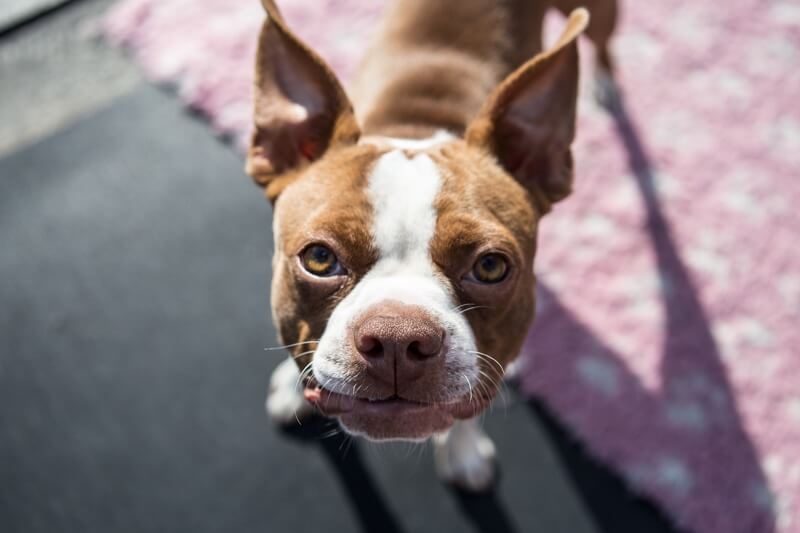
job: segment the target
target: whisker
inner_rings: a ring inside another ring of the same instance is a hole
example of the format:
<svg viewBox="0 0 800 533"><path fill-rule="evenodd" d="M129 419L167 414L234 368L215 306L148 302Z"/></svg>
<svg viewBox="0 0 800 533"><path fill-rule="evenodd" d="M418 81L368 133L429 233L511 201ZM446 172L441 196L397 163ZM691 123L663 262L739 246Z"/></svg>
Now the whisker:
<svg viewBox="0 0 800 533"><path fill-rule="evenodd" d="M470 396L469 402L472 403L473 399L472 385L471 384L466 374L462 374L468 385L468 388Z"/></svg>
<svg viewBox="0 0 800 533"><path fill-rule="evenodd" d="M481 352L468 350L468 353L471 353L486 357L487 358L492 362L497 365L498 369L502 372L503 376L505 374L505 370L501 363L495 358L488 354Z"/></svg>
<svg viewBox="0 0 800 533"><path fill-rule="evenodd" d="M317 343L319 340L310 340L308 341L304 341L285 345L269 347L264 348L264 351L268 351L288 349L289 348L299 346L306 344Z"/></svg>
<svg viewBox="0 0 800 533"><path fill-rule="evenodd" d="M321 389L325 389L329 390L331 389L327 389L327 386L330 381L330 377L329 379L324 380L324 382L320 384ZM330 396L328 394L325 400L325 407L329 406L327 404L328 400L329 402Z"/></svg>
<svg viewBox="0 0 800 533"><path fill-rule="evenodd" d="M350 435L345 433L343 438L339 445L338 449L341 454L342 459L345 458L352 444L353 439ZM343 450L344 447L344 452Z"/></svg>
<svg viewBox="0 0 800 533"><path fill-rule="evenodd" d="M482 352L474 351L467 351L476 355L479 361L483 360L488 364L484 369L478 369L479 375L486 379L483 380L479 379L476 387L484 397L488 399L497 394L503 399L504 412L507 414L507 409L508 405L506 395L506 391L507 385L504 380L504 371L498 361L493 357ZM494 402L490 402L487 411L493 412L494 408Z"/></svg>
<svg viewBox="0 0 800 533"><path fill-rule="evenodd" d="M474 306L468 307L464 309L456 311L458 312L456 313L462 315L464 314L471 311L478 309L489 309L489 306L475 305Z"/></svg>
<svg viewBox="0 0 800 533"><path fill-rule="evenodd" d="M497 390L497 394L501 399L503 405L504 411L507 415L508 406L508 402L507 385L504 380L497 381L483 371L479 369L479 373L485 377L495 386ZM484 386L489 387L484 382Z"/></svg>
<svg viewBox="0 0 800 533"><path fill-rule="evenodd" d="M312 371L313 360L302 369L296 381L295 386L295 390L299 389L302 381L307 377L306 374Z"/></svg>
<svg viewBox="0 0 800 533"><path fill-rule="evenodd" d="M488 381L498 390L501 396L504 394L504 390L507 385L504 380L504 376L499 373L495 367L491 366L486 366L485 371L482 369L478 369L479 373L487 378L487 382Z"/></svg>
<svg viewBox="0 0 800 533"><path fill-rule="evenodd" d="M301 371L298 377L294 386L294 390L298 391L302 382L305 378L307 373L309 373L312 369L313 360L307 364ZM293 413L295 418L298 423L298 425L302 426L302 423L297 413L297 408L295 408Z"/></svg>
<svg viewBox="0 0 800 533"><path fill-rule="evenodd" d="M472 351L479 359L482 359L488 363L493 363L493 365L489 365L486 370L489 370L495 375L497 379L492 379L493 384L497 387L498 391L503 403L504 411L507 415L508 404L507 385L504 379L505 374L505 370L496 358L482 352Z"/></svg>
<svg viewBox="0 0 800 533"><path fill-rule="evenodd" d="M492 375L497 378L498 382L503 380L505 376L505 372L498 370L498 368L492 365L492 361L488 359L482 355L477 355L478 360L482 360L487 363L486 370L492 372Z"/></svg>
<svg viewBox="0 0 800 533"><path fill-rule="evenodd" d="M319 435L319 439L325 439L330 438L339 434L343 432L342 431L339 427L333 429Z"/></svg>
<svg viewBox="0 0 800 533"><path fill-rule="evenodd" d="M298 354L290 356L294 359L298 359L305 355L312 354L317 350L307 350L309 351L302 352Z"/></svg>

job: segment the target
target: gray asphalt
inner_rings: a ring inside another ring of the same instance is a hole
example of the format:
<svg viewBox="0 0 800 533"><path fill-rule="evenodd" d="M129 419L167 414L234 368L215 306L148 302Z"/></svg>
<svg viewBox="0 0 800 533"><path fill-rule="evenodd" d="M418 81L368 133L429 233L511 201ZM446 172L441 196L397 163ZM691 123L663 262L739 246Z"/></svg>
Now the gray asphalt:
<svg viewBox="0 0 800 533"><path fill-rule="evenodd" d="M64 8L0 38L0 149L0 156L32 143L73 122L83 116L87 116L116 98L129 92L141 83L142 78L135 65L126 59L121 51L109 46L99 38L99 21L115 0L73 0Z"/></svg>
<svg viewBox="0 0 800 533"><path fill-rule="evenodd" d="M64 4L70 0L4 0L0 5L0 32L13 27L21 23Z"/></svg>

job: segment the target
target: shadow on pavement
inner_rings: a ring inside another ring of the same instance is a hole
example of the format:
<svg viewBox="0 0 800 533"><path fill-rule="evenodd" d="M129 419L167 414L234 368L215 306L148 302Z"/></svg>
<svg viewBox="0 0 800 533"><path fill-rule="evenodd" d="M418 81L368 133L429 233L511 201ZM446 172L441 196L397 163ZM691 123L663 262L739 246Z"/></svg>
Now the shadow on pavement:
<svg viewBox="0 0 800 533"><path fill-rule="evenodd" d="M680 255L657 194L652 165L633 120L621 102L611 112L615 122L616 132L627 153L629 167L641 194L646 211L646 228L655 258L664 310L664 342L660 368L662 385L659 391L648 390L623 362L623 358L599 338L560 302L555 294L543 284L539 284L538 297L545 304L529 336L526 349L540 358L559 358L547 364L548 373L545 378L533 363L526 374L541 384L537 388L575 382L574 370L586 354L601 362L608 374L615 377L614 394L596 395L580 400L592 402L592 417L588 419L584 408L583 429L594 427L594 437L612 432L616 435L606 440L607 447L625 438L648 452L640 456L653 460L668 456L681 470L680 484L662 488L669 496L669 490L691 490L692 497L685 507L695 522L722 520L724 531L770 533L775 530L775 514L768 507L756 509L748 489L769 490L753 444L744 428L718 346L712 335L710 322L691 277ZM598 466L576 467L575 451L562 444L559 452L585 501L603 531L615 532L632 530L627 522L621 523L613 510L621 502L611 505L591 480L597 476L586 474ZM672 428L662 422L670 405L689 405L705 413L704 425L694 431ZM566 433L539 403L531 403L532 412L545 420L552 434ZM658 520L646 531L676 531L666 521ZM576 402L582 393L573 393L567 402ZM707 450L714 449L716 454L710 459Z"/></svg>
<svg viewBox="0 0 800 533"><path fill-rule="evenodd" d="M346 494L364 532L387 533L400 533L404 530L369 470L362 456L359 442L341 431L335 421L319 416L314 416L300 423L280 428L283 434L304 444L316 446L327 460ZM450 490L464 516L475 526L475 530L482 533L513 533L518 530L512 525L509 515L494 489L480 493L470 492L453 487Z"/></svg>
<svg viewBox="0 0 800 533"><path fill-rule="evenodd" d="M508 514L494 487L489 491L478 493L472 492L453 487L451 491L458 504L459 508L464 515L474 526L476 531L483 533L513 533L518 530L512 523Z"/></svg>
<svg viewBox="0 0 800 533"><path fill-rule="evenodd" d="M318 447L332 468L347 496L364 532L372 532L399 533L403 531L395 515L388 505L381 491L363 460L358 442L341 432L336 421L316 415L298 424L282 427L282 432L289 437L307 444Z"/></svg>

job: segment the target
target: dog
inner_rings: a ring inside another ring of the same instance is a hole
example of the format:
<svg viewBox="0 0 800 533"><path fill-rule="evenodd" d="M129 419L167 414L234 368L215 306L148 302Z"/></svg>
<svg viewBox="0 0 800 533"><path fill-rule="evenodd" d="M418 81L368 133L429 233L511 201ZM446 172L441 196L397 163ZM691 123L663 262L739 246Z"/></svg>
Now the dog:
<svg viewBox="0 0 800 533"><path fill-rule="evenodd" d="M330 67L290 30L273 0L261 0L267 14L259 39L255 75L254 126L245 168L274 206L274 255L271 300L274 323L291 356L273 372L266 405L270 417L288 423L315 408L338 421L346 432L373 440L433 440L436 466L441 477L468 490L489 488L494 476L494 446L474 419L491 403L510 363L517 357L535 314L535 278L533 269L539 219L571 192L579 67L578 36L585 32L596 47L598 86L613 87L613 67L608 45L617 15L614 0L585 0L594 18L574 0L400 0L392 7L377 41L370 47L348 96ZM541 21L550 6L570 15L562 34L551 48L541 51Z"/></svg>

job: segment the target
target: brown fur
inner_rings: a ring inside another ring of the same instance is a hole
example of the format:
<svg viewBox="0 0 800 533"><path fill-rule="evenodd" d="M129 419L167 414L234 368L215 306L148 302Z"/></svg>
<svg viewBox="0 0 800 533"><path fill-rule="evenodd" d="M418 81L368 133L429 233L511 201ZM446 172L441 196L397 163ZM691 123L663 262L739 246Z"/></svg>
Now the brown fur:
<svg viewBox="0 0 800 533"><path fill-rule="evenodd" d="M601 65L611 71L612 67L607 45L616 21L616 9L614 0L461 0L454 2L423 0L400 0L389 11L384 30L369 49L350 91L353 101L357 102L356 115L365 134L423 138L440 129L462 134L497 83L542 50L542 21L548 7L553 6L566 15L581 6L587 7L593 16L586 33L596 46Z"/></svg>
<svg viewBox="0 0 800 533"><path fill-rule="evenodd" d="M529 198L527 191L498 167L493 159L460 141L443 147L432 155L442 171L444 183L437 203L438 219L431 250L433 261L447 277L456 294L457 304L474 304L479 307L466 313L477 342L479 351L493 356L504 366L518 354L534 314L534 276L532 267L535 251L538 213ZM497 285L483 285L459 282L472 266L478 255L487 250L501 250L512 260L512 272L507 281ZM497 369L483 359L483 370L491 376L496 376Z"/></svg>
<svg viewBox="0 0 800 533"><path fill-rule="evenodd" d="M551 49L530 59L541 47L541 21L548 3L520 0L463 0L456 2L401 0L391 12L384 31L370 50L351 92L357 103L356 112L330 69L287 29L272 0L262 0L270 17L263 27L257 61L255 128L247 169L275 204L276 238L272 292L273 313L283 341L291 344L319 339L336 304L347 295L378 259L369 232L373 215L364 190L372 164L389 149L379 143L358 143L359 135L425 138L441 128L465 137L425 151L438 165L443 182L436 206L438 217L430 252L442 278L451 289L456 305L470 303L481 306L467 313L480 351L492 355L504 366L518 354L535 310L535 281L532 266L535 254L538 219L570 191L572 176L571 144L574 136L578 59L576 38L587 25L585 12L574 13L560 40ZM327 243L348 268L349 276L313 280L298 264L298 254L313 241ZM512 270L507 280L491 287L461 282L481 251L499 250L510 259ZM599 63L611 69L606 46L615 16L612 0L590 0L601 14L588 33L599 44ZM486 394L493 394L499 382L499 370L482 360L487 379ZM291 349L301 368L311 359L312 343ZM552 4L564 10L573 0L555 0ZM310 112L297 114L298 104Z"/></svg>
<svg viewBox="0 0 800 533"><path fill-rule="evenodd" d="M272 303L273 313L282 340L288 344L320 338L333 308L367 272L377 259L377 251L372 248L370 231L372 214L364 189L370 168L382 151L370 145L358 145L333 150L326 157L309 166L302 180L298 180L282 194L275 206L274 216L278 222L279 233L276 237L276 248L273 264ZM321 281L310 277L300 266L297 257L307 245L321 240L331 244L340 260L347 264L352 274L340 286L335 279ZM298 346L292 350L295 355L311 350L313 346ZM307 356L298 358L298 364L305 365L311 358Z"/></svg>

